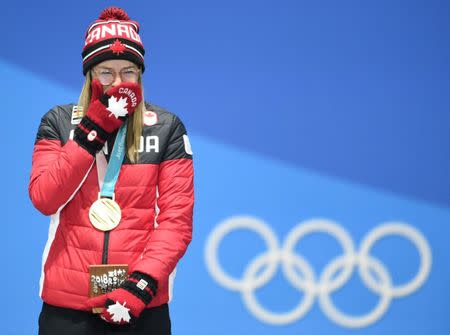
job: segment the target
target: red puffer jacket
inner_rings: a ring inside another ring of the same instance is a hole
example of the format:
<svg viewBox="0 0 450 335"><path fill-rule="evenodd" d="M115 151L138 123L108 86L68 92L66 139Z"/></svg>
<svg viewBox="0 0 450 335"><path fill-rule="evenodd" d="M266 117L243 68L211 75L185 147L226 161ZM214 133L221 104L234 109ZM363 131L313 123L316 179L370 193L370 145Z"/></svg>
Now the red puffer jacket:
<svg viewBox="0 0 450 335"><path fill-rule="evenodd" d="M122 218L118 227L108 233L95 229L89 221L88 212L93 202L98 199L99 185L95 158L72 139L74 129L80 120L73 105L58 106L51 110L42 118L34 148L29 189L29 195L35 207L45 215L51 215L48 241L43 253L43 270L41 278L41 296L44 301L52 305L88 311L89 279L88 266L100 264L128 264L129 272L138 271L152 276L158 283L158 292L148 307L158 306L169 301L169 277L191 240L194 196L192 152L184 126L178 117L153 105L146 104L147 111L144 116L139 162L133 164L125 157L115 189L115 199L122 209ZM109 152L112 148L112 143L108 143Z"/></svg>

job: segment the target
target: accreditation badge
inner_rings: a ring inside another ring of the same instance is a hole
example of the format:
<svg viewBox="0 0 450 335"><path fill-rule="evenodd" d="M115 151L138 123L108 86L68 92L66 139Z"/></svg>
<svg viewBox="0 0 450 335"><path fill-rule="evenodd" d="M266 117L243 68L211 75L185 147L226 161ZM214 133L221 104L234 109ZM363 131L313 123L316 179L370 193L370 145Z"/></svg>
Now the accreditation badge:
<svg viewBox="0 0 450 335"><path fill-rule="evenodd" d="M119 205L113 199L107 198L100 198L91 205L89 212L89 218L92 225L97 229L103 231L108 231L112 230L118 226L120 222L121 218L121 210Z"/></svg>

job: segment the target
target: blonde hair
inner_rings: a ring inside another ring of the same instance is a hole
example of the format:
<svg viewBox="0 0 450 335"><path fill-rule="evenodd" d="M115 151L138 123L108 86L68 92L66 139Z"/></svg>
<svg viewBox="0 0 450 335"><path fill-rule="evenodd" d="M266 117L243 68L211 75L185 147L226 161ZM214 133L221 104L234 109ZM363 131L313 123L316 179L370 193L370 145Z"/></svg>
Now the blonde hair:
<svg viewBox="0 0 450 335"><path fill-rule="evenodd" d="M144 99L142 99L142 102L137 106L135 111L128 121L126 139L126 155L130 162L135 163L139 160L139 150L141 138L143 117L145 110L145 106ZM87 72L78 103L78 108L82 109L84 115L88 109L91 97L91 86L92 76L90 71ZM143 94L142 79L140 73L138 80L141 87Z"/></svg>

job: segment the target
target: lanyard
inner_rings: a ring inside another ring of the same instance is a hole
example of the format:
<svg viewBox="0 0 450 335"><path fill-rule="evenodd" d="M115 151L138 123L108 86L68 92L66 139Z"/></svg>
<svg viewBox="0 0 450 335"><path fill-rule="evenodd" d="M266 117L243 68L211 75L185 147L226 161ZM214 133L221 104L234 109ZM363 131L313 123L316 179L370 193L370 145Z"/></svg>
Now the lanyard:
<svg viewBox="0 0 450 335"><path fill-rule="evenodd" d="M128 120L126 120L119 130L117 134L113 149L110 157L109 162L106 167L106 160L101 150L96 156L98 176L100 192L100 198L108 197L114 199L114 189L117 182L123 160L125 156L125 143L127 123ZM105 166L107 171L105 173Z"/></svg>

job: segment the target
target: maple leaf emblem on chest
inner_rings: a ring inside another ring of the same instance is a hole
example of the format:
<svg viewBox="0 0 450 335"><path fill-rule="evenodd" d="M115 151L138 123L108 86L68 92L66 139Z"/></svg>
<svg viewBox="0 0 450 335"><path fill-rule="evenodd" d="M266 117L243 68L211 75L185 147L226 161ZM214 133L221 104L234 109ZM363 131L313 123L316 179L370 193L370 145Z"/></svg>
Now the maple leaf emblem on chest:
<svg viewBox="0 0 450 335"><path fill-rule="evenodd" d="M108 105L107 110L111 112L109 116L113 115L117 118L127 115L128 113L127 109L125 108L128 104L126 98L122 97L118 99L112 95L108 100Z"/></svg>
<svg viewBox="0 0 450 335"><path fill-rule="evenodd" d="M113 44L110 45L110 50L114 53L118 55L124 52L126 48L121 42L120 40L116 39Z"/></svg>
<svg viewBox="0 0 450 335"><path fill-rule="evenodd" d="M112 321L115 322L120 323L122 320L128 323L128 321L129 323L131 318L129 312L130 309L125 307L126 302L125 301L123 305L117 301L116 302L116 303L112 305L109 306L107 310L111 316Z"/></svg>

